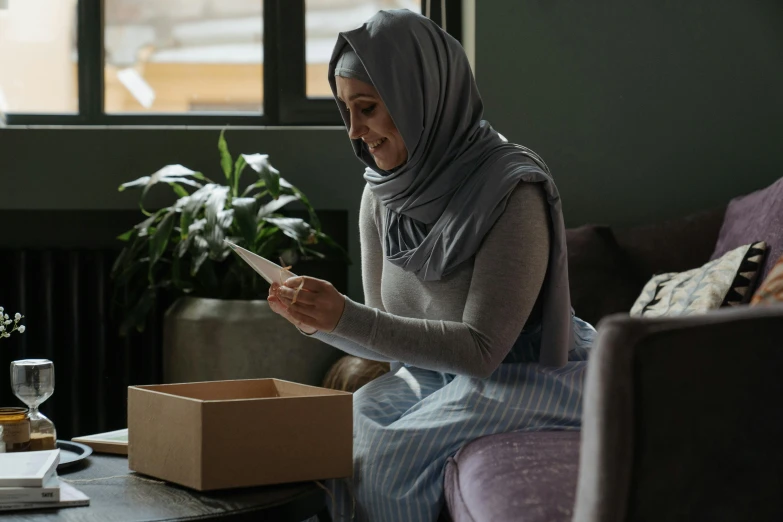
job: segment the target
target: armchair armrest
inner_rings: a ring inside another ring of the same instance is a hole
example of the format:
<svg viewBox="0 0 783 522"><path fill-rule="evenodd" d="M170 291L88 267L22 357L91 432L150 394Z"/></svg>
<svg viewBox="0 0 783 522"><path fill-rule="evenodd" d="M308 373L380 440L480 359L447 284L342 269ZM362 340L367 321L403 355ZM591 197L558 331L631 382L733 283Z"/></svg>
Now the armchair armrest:
<svg viewBox="0 0 783 522"><path fill-rule="evenodd" d="M779 499L783 481L783 324L783 306L723 309L703 315L673 318L644 319L615 314L600 323L586 377L580 466L574 522L734 520L783 520L783 504Z"/></svg>

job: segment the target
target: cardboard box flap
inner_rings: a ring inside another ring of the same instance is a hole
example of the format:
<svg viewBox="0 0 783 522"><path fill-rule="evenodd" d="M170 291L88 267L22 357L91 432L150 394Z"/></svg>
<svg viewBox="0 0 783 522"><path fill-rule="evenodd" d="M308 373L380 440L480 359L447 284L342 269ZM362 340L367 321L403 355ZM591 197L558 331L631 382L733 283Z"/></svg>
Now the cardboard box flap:
<svg viewBox="0 0 783 522"><path fill-rule="evenodd" d="M302 397L313 396L336 395L350 395L349 392L340 391L300 384L292 382L276 379L272 379L278 393L278 397Z"/></svg>
<svg viewBox="0 0 783 522"><path fill-rule="evenodd" d="M271 379L262 380L254 379L246 380L224 381L213 381L193 383L140 386L138 388L202 401L219 400L250 399L275 398L280 396L278 391Z"/></svg>

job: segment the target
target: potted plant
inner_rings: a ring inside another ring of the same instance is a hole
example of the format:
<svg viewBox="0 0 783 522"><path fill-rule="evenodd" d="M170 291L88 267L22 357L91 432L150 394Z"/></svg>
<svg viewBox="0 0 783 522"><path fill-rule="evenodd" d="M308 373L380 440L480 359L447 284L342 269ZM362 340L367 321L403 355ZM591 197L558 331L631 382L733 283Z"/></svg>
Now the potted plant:
<svg viewBox="0 0 783 522"><path fill-rule="evenodd" d="M223 129L217 141L223 180L219 182L179 164L166 166L152 174L121 185L119 191L131 188L142 189L138 206L147 218L119 237L125 244L112 269L116 310L121 315L120 330L123 335L134 329L143 330L156 302L163 297L175 303L167 310L164 325L164 378L166 382L231 378L273 376L301 382L319 382L329 365L340 354L313 340L305 337L269 309L265 299L269 285L225 245L224 238L264 257L292 265L301 260L326 257L321 246L326 246L347 260L344 250L322 231L317 215L306 196L273 168L266 154L241 154L233 158L229 150ZM177 198L171 206L152 211L145 207L145 197L153 186L168 184ZM308 220L284 215L285 207L296 202L307 211ZM256 174L249 183L241 182L246 170Z"/></svg>

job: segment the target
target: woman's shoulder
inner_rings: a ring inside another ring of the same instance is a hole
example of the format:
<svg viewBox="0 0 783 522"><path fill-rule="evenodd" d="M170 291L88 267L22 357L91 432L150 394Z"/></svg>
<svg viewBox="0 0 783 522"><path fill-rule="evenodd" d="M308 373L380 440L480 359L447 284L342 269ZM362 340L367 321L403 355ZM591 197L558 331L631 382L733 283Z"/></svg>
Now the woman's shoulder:
<svg viewBox="0 0 783 522"><path fill-rule="evenodd" d="M377 226L380 222L380 219L382 219L382 215L380 211L381 205L377 198L370 188L369 184L365 184L361 200L360 209L360 219L372 220Z"/></svg>
<svg viewBox="0 0 783 522"><path fill-rule="evenodd" d="M520 181L512 191L509 197L504 214L510 213L517 216L521 213L528 215L532 212L541 214L546 216L546 207L547 203L545 190L542 183Z"/></svg>
<svg viewBox="0 0 783 522"><path fill-rule="evenodd" d="M377 198L374 194L370 188L369 183L366 183L363 190L361 201L361 206L367 210L373 213L377 210L378 204Z"/></svg>

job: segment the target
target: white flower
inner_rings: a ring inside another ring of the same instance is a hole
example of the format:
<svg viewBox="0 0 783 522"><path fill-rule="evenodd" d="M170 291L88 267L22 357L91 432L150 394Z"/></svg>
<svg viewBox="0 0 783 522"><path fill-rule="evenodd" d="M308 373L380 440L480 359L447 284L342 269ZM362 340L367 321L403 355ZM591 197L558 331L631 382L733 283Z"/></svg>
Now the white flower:
<svg viewBox="0 0 783 522"><path fill-rule="evenodd" d="M5 330L5 326L4 326L0 324L0 332L6 331Z"/></svg>
<svg viewBox="0 0 783 522"><path fill-rule="evenodd" d="M4 310L4 307L0 306L0 312L1 314Z"/></svg>
<svg viewBox="0 0 783 522"><path fill-rule="evenodd" d="M20 313L16 313L14 317L14 320L18 322L22 317Z"/></svg>
<svg viewBox="0 0 783 522"><path fill-rule="evenodd" d="M7 332L2 332L2 337L5 338L10 337L10 334Z"/></svg>
<svg viewBox="0 0 783 522"><path fill-rule="evenodd" d="M4 314L4 319L6 320L10 319L9 318L8 314Z"/></svg>
<svg viewBox="0 0 783 522"><path fill-rule="evenodd" d="M12 323L14 321L8 320L7 320L3 322L3 324L8 325Z"/></svg>
<svg viewBox="0 0 783 522"><path fill-rule="evenodd" d="M18 327L18 332L20 333L24 333L26 327L24 326L26 325L22 325Z"/></svg>

